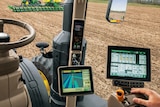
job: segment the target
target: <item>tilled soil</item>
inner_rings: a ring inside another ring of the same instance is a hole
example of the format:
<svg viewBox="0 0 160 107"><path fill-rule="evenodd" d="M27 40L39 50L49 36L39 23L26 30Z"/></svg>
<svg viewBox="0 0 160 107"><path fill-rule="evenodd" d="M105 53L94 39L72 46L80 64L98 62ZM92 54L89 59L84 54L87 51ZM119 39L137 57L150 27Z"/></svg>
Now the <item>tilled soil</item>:
<svg viewBox="0 0 160 107"><path fill-rule="evenodd" d="M158 7L148 6L130 5L127 7L127 11L126 15L125 22L118 24L113 24L109 23L105 20L105 16L107 4L93 3L89 2L88 5L86 21L85 30L84 34L87 41L87 47L85 63L87 65L91 65L93 69L94 80L95 94L100 96L106 100L107 100L110 94L114 92L118 88L112 86L111 80L107 79L106 80L107 49L108 45L131 46L142 47L151 49L151 67L152 75L151 82L145 83L145 87L153 89L160 93L160 34L160 8ZM52 50L52 42L54 37L60 33L62 29L63 19L63 11L55 12L29 12L15 13L8 9L8 5L18 5L22 2L19 0L2 0L0 3L1 7L0 12L0 18L9 18L23 21L31 25L36 31L36 37L34 41L30 44L21 48L17 49L18 54L30 59L40 53L38 48L36 48L35 43L42 41L48 42L51 46L47 49ZM4 31L11 36L11 42L19 39L26 34L28 34L27 31L15 26L11 25L5 25Z"/></svg>

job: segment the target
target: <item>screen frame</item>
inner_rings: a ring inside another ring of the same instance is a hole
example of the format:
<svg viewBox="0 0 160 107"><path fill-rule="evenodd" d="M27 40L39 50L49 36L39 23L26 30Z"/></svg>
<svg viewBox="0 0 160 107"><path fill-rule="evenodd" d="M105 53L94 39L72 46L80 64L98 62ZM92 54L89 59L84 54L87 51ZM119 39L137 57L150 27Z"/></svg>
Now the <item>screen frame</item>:
<svg viewBox="0 0 160 107"><path fill-rule="evenodd" d="M59 95L61 96L65 96L63 97L68 96L79 96L89 94L93 94L94 92L93 79L92 72L92 68L89 66L83 66L80 65L76 66L62 66L58 67L58 81ZM89 69L90 78L91 84L91 90L89 91L76 92L72 92L64 93L62 89L63 89L62 81L61 77L62 79L62 75L61 75L64 69L65 70L80 70L81 69Z"/></svg>
<svg viewBox="0 0 160 107"><path fill-rule="evenodd" d="M107 59L108 57L107 62L107 76L106 74L107 78L112 79L116 79L127 80L142 81L151 81L151 62L150 53L150 49L148 48L144 48L134 47L120 46L108 46L108 55ZM111 76L110 74L111 70L110 72L111 68L111 50L127 50L138 51L142 51L146 52L147 63L146 66L147 70L145 71L147 71L147 75L146 78L140 78L126 77L115 76Z"/></svg>

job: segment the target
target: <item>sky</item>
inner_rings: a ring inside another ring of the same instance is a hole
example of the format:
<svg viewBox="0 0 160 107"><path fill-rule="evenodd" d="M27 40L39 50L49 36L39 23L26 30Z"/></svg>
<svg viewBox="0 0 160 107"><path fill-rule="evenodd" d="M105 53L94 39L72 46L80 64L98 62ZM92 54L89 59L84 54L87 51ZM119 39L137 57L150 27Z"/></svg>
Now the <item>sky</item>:
<svg viewBox="0 0 160 107"><path fill-rule="evenodd" d="M126 11L127 4L127 0L112 0L111 12L112 11Z"/></svg>

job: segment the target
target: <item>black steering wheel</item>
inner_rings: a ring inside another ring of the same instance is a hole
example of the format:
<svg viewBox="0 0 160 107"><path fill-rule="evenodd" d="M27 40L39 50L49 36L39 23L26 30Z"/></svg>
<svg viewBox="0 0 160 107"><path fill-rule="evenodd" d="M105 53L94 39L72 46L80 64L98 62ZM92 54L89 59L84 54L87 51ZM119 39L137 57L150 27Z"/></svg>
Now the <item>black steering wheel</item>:
<svg viewBox="0 0 160 107"><path fill-rule="evenodd" d="M23 28L27 30L29 33L29 34L24 36L26 37L17 41L11 42L0 42L0 50L8 50L16 48L21 47L30 43L34 40L36 34L34 29L33 28L33 27L26 23L20 21L9 19L0 19L0 20L2 23L3 24L12 24ZM0 30L3 31L3 27L1 28L0 26Z"/></svg>

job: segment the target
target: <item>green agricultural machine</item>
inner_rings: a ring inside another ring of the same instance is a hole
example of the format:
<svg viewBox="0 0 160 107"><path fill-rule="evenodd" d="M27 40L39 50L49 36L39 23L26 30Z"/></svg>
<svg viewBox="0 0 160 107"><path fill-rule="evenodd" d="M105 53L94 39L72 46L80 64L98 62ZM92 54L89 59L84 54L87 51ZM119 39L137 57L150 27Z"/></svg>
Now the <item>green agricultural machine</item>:
<svg viewBox="0 0 160 107"><path fill-rule="evenodd" d="M21 5L19 6L14 6L16 5L12 6L13 5L8 6L9 8L10 9L14 12L33 12L37 11L35 12L44 11L63 11L63 5L61 0L43 0L43 2L42 2L38 0L22 0Z"/></svg>

